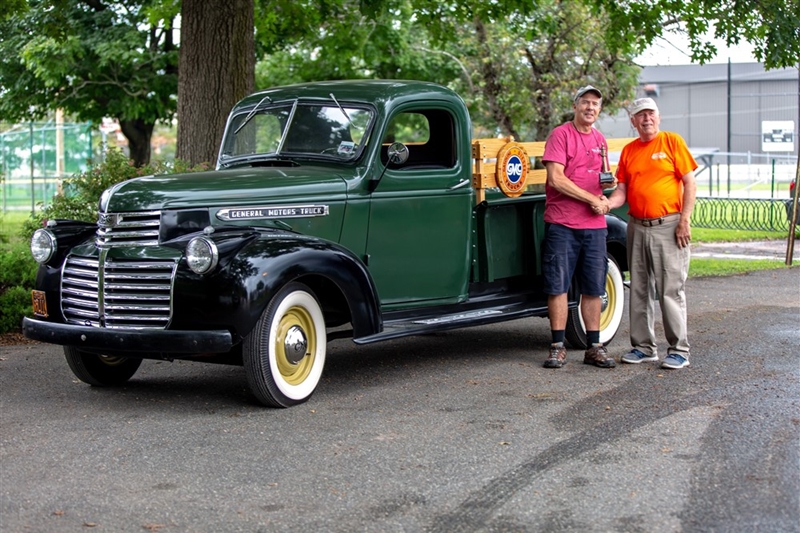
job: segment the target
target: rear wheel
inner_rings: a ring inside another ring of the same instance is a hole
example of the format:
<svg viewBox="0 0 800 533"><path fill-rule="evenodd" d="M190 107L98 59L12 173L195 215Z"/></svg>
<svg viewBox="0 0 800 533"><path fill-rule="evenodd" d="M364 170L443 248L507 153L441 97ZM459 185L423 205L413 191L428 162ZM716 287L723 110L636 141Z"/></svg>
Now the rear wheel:
<svg viewBox="0 0 800 533"><path fill-rule="evenodd" d="M315 295L308 287L299 283L290 283L277 292L244 343L243 360L248 383L252 392L261 403L274 407L287 407L307 401L315 390L320 380L326 357L326 329L322 311Z"/></svg>
<svg viewBox="0 0 800 533"><path fill-rule="evenodd" d="M107 387L119 385L128 381L136 372L141 364L141 359L101 355L86 352L73 347L66 346L63 348L68 365L76 377L85 383L95 386Z"/></svg>
<svg viewBox="0 0 800 533"><path fill-rule="evenodd" d="M600 343L609 344L619 329L624 311L624 288L622 272L614 259L609 256L605 287L605 294L601 297L602 303L600 322ZM585 325L579 303L577 307L569 311L568 321L565 332L566 339L573 348L588 348Z"/></svg>

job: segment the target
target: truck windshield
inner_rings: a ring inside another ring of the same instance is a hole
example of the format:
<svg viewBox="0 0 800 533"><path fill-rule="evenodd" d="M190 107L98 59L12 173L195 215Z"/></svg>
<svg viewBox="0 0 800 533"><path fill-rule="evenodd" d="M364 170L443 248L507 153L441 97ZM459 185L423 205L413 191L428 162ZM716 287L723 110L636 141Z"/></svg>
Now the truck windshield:
<svg viewBox="0 0 800 533"><path fill-rule="evenodd" d="M367 141L367 134L374 114L372 110L333 102L328 104L295 102L269 105L235 115L228 127L220 160L223 164L239 158L252 159L255 155L288 157L299 155L346 161L356 158Z"/></svg>

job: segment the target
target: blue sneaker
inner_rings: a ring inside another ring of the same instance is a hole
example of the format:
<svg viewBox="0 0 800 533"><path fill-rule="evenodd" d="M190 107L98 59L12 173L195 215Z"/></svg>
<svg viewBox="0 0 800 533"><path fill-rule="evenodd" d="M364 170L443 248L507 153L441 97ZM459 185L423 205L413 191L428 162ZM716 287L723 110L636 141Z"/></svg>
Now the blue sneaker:
<svg viewBox="0 0 800 533"><path fill-rule="evenodd" d="M672 353L668 355L664 360L661 365L662 368L673 369L679 369L690 365L689 360L681 355Z"/></svg>
<svg viewBox="0 0 800 533"><path fill-rule="evenodd" d="M621 357L621 361L625 363L638 364L642 362L657 361L658 359L657 355L647 355L639 350L634 348L628 353L627 353Z"/></svg>

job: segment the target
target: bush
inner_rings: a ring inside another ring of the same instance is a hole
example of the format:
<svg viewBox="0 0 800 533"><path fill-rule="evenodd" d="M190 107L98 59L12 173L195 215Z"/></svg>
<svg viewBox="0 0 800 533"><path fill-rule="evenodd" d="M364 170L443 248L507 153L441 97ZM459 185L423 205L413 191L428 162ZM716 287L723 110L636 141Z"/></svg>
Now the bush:
<svg viewBox="0 0 800 533"><path fill-rule="evenodd" d="M25 223L21 235L29 240L35 230L42 227L48 219L62 219L75 220L93 223L97 221L97 210L100 197L107 188L129 179L151 175L208 170L209 164L202 164L192 167L178 160L173 163L159 161L137 168L118 148L112 148L107 151L103 162L63 182L63 193L54 197L52 203L40 211Z"/></svg>
<svg viewBox="0 0 800 533"><path fill-rule="evenodd" d="M32 316L31 291L34 287L36 272L38 266L31 256L27 241L14 241L0 249L0 334L20 330L22 316Z"/></svg>

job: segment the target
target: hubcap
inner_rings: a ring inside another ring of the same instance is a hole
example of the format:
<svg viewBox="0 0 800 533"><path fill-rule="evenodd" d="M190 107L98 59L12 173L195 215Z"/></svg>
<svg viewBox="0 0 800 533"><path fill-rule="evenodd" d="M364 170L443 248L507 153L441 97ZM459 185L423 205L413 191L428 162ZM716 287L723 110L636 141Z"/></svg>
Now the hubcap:
<svg viewBox="0 0 800 533"><path fill-rule="evenodd" d="M305 333L301 327L292 325L286 333L284 341L284 348L286 356L286 360L293 365L299 364L299 363L307 353L308 342Z"/></svg>
<svg viewBox="0 0 800 533"><path fill-rule="evenodd" d="M276 338L273 345L276 352L276 361L280 375L290 385L301 385L309 375L314 365L317 343L313 318L307 310L300 306L288 308L279 321Z"/></svg>

